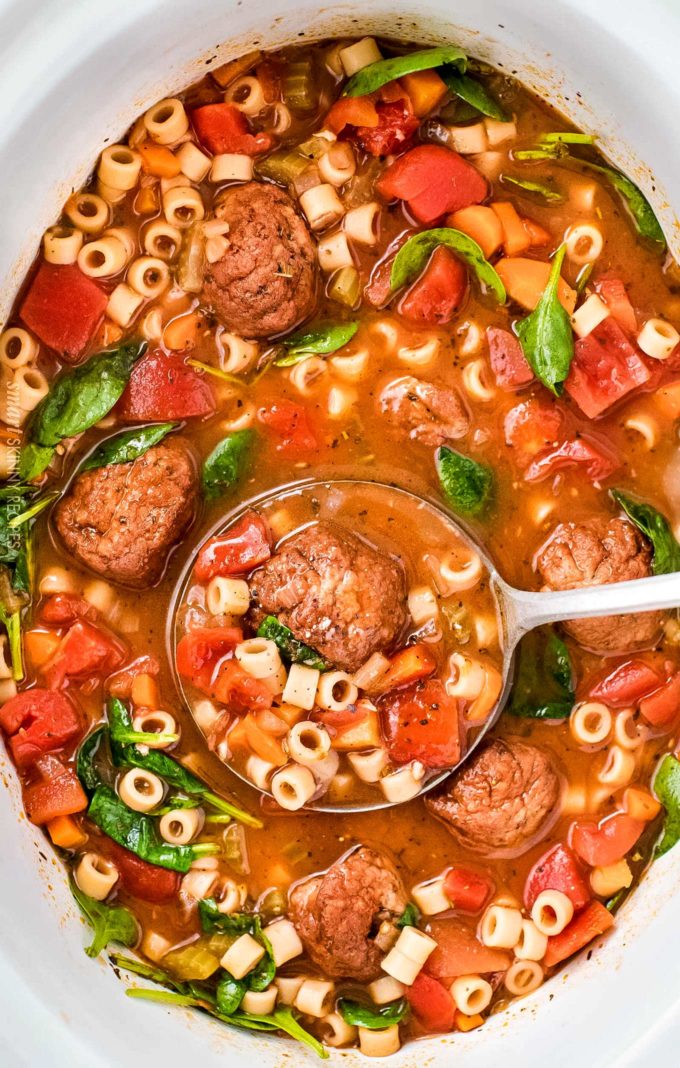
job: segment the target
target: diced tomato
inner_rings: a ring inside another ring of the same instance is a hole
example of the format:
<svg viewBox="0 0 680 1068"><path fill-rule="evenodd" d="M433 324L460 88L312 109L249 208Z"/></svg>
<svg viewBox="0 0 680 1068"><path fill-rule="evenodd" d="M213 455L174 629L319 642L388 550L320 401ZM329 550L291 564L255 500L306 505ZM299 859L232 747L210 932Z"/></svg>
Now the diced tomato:
<svg viewBox="0 0 680 1068"><path fill-rule="evenodd" d="M372 97L359 96L357 97L342 97L335 102L327 114L325 120L324 125L338 136L347 126L376 128L380 122L375 102Z"/></svg>
<svg viewBox="0 0 680 1068"><path fill-rule="evenodd" d="M447 214L484 200L488 191L486 179L469 163L457 153L445 147L436 145L421 145L404 154L386 169L375 186L386 199L398 198L406 201L411 212L420 223L429 224Z"/></svg>
<svg viewBox="0 0 680 1068"><path fill-rule="evenodd" d="M406 318L414 322L437 325L450 322L463 300L467 289L467 271L463 263L447 247L439 246L434 251L424 271L403 297L399 305L399 312Z"/></svg>
<svg viewBox="0 0 680 1068"><path fill-rule="evenodd" d="M195 566L195 574L199 582L206 582L215 577L246 573L263 563L271 556L270 533L266 523L258 513L250 510L228 530L209 539L200 549Z"/></svg>
<svg viewBox="0 0 680 1068"><path fill-rule="evenodd" d="M643 698L659 688L664 682L666 674L664 657L651 654L644 658L638 657L624 661L612 670L608 669L594 681L590 681L584 688L588 696L594 700L602 701L610 707L619 708L635 705Z"/></svg>
<svg viewBox="0 0 680 1068"><path fill-rule="evenodd" d="M543 962L546 967L553 967L570 957L591 942L595 938L604 933L614 925L614 918L607 908L599 901L593 900L584 910L575 917L560 934L549 937L546 954Z"/></svg>
<svg viewBox="0 0 680 1068"><path fill-rule="evenodd" d="M184 677L190 679L196 687L206 692L210 689L215 669L222 660L232 654L234 649L243 639L242 629L235 627L201 627L188 631L178 642L176 652L176 663L178 672Z"/></svg>
<svg viewBox="0 0 680 1068"><path fill-rule="evenodd" d="M567 391L588 418L596 418L633 390L649 381L651 372L639 350L630 341L617 321L610 315L604 320L586 337L577 339L572 364L565 385Z"/></svg>
<svg viewBox="0 0 680 1068"><path fill-rule="evenodd" d="M623 858L635 844L643 831L645 823L621 812L607 817L598 823L583 821L575 821L570 828L569 842L576 854L586 863L594 867L607 866L615 863Z"/></svg>
<svg viewBox="0 0 680 1068"><path fill-rule="evenodd" d="M258 412L258 420L265 426L271 430L276 437L281 439L277 445L277 450L289 456L293 456L314 451L318 448L318 440L310 425L307 410L302 406L286 400L282 400L261 408Z"/></svg>
<svg viewBox="0 0 680 1068"><path fill-rule="evenodd" d="M62 640L54 656L42 672L50 689L59 689L67 677L77 678L94 674L108 675L124 663L126 656L125 646L110 634L84 620L79 620L69 630Z"/></svg>
<svg viewBox="0 0 680 1068"><path fill-rule="evenodd" d="M71 701L63 694L37 687L18 694L5 703L0 710L0 725L10 737L9 742L13 757L19 767L25 767L35 762L39 756L59 749L77 737L82 731L81 718Z"/></svg>
<svg viewBox="0 0 680 1068"><path fill-rule="evenodd" d="M102 851L114 864L118 870L122 889L132 896L151 903L158 904L167 903L178 894L181 878L179 873L150 864L107 837L102 840Z"/></svg>
<svg viewBox="0 0 680 1068"><path fill-rule="evenodd" d="M559 436L563 422L563 416L556 404L533 397L513 407L506 415L504 421L505 440L507 445L513 449L518 466L523 467L538 453L556 442Z"/></svg>
<svg viewBox="0 0 680 1068"><path fill-rule="evenodd" d="M415 116L407 98L403 98L392 102L380 102L375 105L378 124L358 125L352 136L366 152L376 157L382 157L395 152L404 147L409 142L419 125L419 119Z"/></svg>
<svg viewBox="0 0 680 1068"><path fill-rule="evenodd" d="M178 352L165 353L156 351L148 353L137 362L133 368L130 379L117 408L122 418L131 421L143 420L160 421L208 416L215 411L215 399L209 382L184 362L184 357Z"/></svg>
<svg viewBox="0 0 680 1068"><path fill-rule="evenodd" d="M191 120L199 142L212 154L236 153L254 156L270 150L274 143L273 137L267 133L251 134L246 115L235 106L224 103L215 103L194 109L191 113Z"/></svg>
<svg viewBox="0 0 680 1068"><path fill-rule="evenodd" d="M444 882L444 891L453 908L473 914L480 912L493 891L493 885L489 878L468 869L453 866L446 874Z"/></svg>
<svg viewBox="0 0 680 1068"><path fill-rule="evenodd" d="M405 990L405 994L414 1014L425 1031L432 1033L447 1032L452 1029L456 1010L455 1004L449 990L436 979L421 971L413 984Z"/></svg>
<svg viewBox="0 0 680 1068"><path fill-rule="evenodd" d="M23 787L23 800L28 820L37 825L43 825L58 817L70 815L87 809L88 801L76 773L55 756L45 754L35 761L34 768L37 778Z"/></svg>
<svg viewBox="0 0 680 1068"><path fill-rule="evenodd" d="M535 459L523 474L526 482L538 482L553 475L566 467L578 466L583 469L588 478L595 482L600 482L609 477L620 465L619 461L601 446L585 438L581 437L566 441L558 447L550 450Z"/></svg>
<svg viewBox="0 0 680 1068"><path fill-rule="evenodd" d="M489 327L486 332L489 349L490 364L499 388L509 391L513 391L529 384L534 378L534 373L525 357L518 339L510 332L501 328Z"/></svg>
<svg viewBox="0 0 680 1068"><path fill-rule="evenodd" d="M591 899L591 894L579 862L572 851L568 846L558 843L539 859L530 872L524 887L524 901L526 908L530 911L538 895L546 890L558 890L569 897L576 911L582 909Z"/></svg>
<svg viewBox="0 0 680 1068"><path fill-rule="evenodd" d="M664 685L654 692L641 700L639 707L640 712L647 722L656 727L667 727L677 718L680 711L680 672L676 672Z"/></svg>
<svg viewBox="0 0 680 1068"><path fill-rule="evenodd" d="M433 673L437 665L434 657L426 645L422 643L405 647L392 657L389 666L384 675L380 680L379 688L384 691L390 690L411 684Z"/></svg>
<svg viewBox="0 0 680 1068"><path fill-rule="evenodd" d="M435 920L430 923L428 933L437 942L437 946L428 959L424 968L426 973L447 983L461 975L484 974L507 970L512 960L512 955L506 951L484 946L477 938L474 932L457 920Z"/></svg>
<svg viewBox="0 0 680 1068"><path fill-rule="evenodd" d="M460 758L459 718L458 702L448 695L442 682L437 678L419 682L409 687L388 694L378 700L387 747L393 761L402 764L416 759L429 768L453 766Z"/></svg>
<svg viewBox="0 0 680 1068"><path fill-rule="evenodd" d="M44 344L55 351L69 363L77 363L95 334L104 314L107 304L107 296L92 279L83 274L75 264L61 265L42 263L30 286L21 306L19 314L26 326L36 334Z"/></svg>
<svg viewBox="0 0 680 1068"><path fill-rule="evenodd" d="M262 710L270 708L273 702L273 695L266 683L249 675L235 659L229 659L221 665L211 691L211 695L231 711L237 713Z"/></svg>
<svg viewBox="0 0 680 1068"><path fill-rule="evenodd" d="M72 594L54 594L41 604L39 612L40 620L44 623L56 626L63 626L72 624L79 618L84 618L93 621L97 618L97 609L83 598Z"/></svg>
<svg viewBox="0 0 680 1068"><path fill-rule="evenodd" d="M637 334L637 317L627 294L623 281L617 278L609 277L604 277L595 282L594 286L595 290L606 304L612 316L624 330L631 334Z"/></svg>
<svg viewBox="0 0 680 1068"><path fill-rule="evenodd" d="M126 699L130 697L134 681L139 675L146 675L154 677L158 676L160 672L160 664L156 656L142 655L127 665L123 669L108 677L106 681L107 691L113 696Z"/></svg>

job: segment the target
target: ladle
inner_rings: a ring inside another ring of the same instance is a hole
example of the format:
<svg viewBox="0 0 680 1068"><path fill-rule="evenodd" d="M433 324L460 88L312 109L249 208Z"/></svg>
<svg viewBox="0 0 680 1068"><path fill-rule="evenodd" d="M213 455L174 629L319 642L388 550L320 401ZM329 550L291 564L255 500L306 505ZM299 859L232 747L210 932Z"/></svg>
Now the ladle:
<svg viewBox="0 0 680 1068"><path fill-rule="evenodd" d="M503 683L498 701L457 764L425 779L421 794L428 792L461 767L500 717L512 687L515 652L522 636L542 625L577 619L635 613L680 607L680 572L627 581L561 591L535 592L519 590L505 581L467 524L451 512L442 502L395 485L370 480L330 479L297 482L278 487L240 504L228 516L223 516L210 533L226 529L243 513L309 490L336 487L364 489L375 487L412 500L414 507L426 506L443 516L458 538L479 555L488 573L490 585L496 601L500 628L500 643L503 656L502 671ZM376 795L376 800L352 804L331 804L322 797L310 805L315 811L346 813L370 811L390 807L397 804ZM181 583L170 618L172 620L185 583ZM229 765L231 771L253 786L237 769ZM342 512L337 517L342 522Z"/></svg>

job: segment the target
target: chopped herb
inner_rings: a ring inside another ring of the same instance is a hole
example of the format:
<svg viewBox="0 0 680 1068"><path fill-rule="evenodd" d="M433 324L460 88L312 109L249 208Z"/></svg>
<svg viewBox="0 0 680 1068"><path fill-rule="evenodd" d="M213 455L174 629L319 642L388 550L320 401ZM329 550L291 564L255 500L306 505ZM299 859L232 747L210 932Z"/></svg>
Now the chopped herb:
<svg viewBox="0 0 680 1068"><path fill-rule="evenodd" d="M409 1002L404 998L398 1000L379 1007L344 998L340 998L338 1002L338 1012L348 1024L373 1030L380 1030L401 1022L408 1017L410 1010Z"/></svg>
<svg viewBox="0 0 680 1068"><path fill-rule="evenodd" d="M450 65L464 72L467 66L467 55L457 46L443 46L412 52L408 54L377 61L361 69L349 79L343 91L343 95L353 97L366 95L373 92L392 81L409 74L428 69L432 69Z"/></svg>
<svg viewBox="0 0 680 1068"><path fill-rule="evenodd" d="M410 902L408 903L403 912L396 922L396 927L401 928L409 926L416 927L420 921L421 915L419 910L415 904Z"/></svg>
<svg viewBox="0 0 680 1068"><path fill-rule="evenodd" d="M203 463L202 476L203 493L206 499L213 500L221 496L238 482L242 476L249 460L252 448L255 442L255 432L249 428L231 433L218 443Z"/></svg>
<svg viewBox="0 0 680 1068"><path fill-rule="evenodd" d="M443 445L436 453L436 463L440 484L445 498L454 510L464 516L479 516L489 507L494 494L495 484L493 472L490 468L477 462Z"/></svg>
<svg viewBox="0 0 680 1068"><path fill-rule="evenodd" d="M134 428L108 439L100 444L81 465L81 472L106 466L132 462L142 456L152 447L160 442L174 429L180 424L174 422L169 422Z"/></svg>
<svg viewBox="0 0 680 1068"><path fill-rule="evenodd" d="M561 269L567 246L561 245L554 256L547 286L534 310L517 324L517 333L526 359L541 382L556 395L560 395L569 372L574 353L573 335L570 316L560 301L558 293Z"/></svg>
<svg viewBox="0 0 680 1068"><path fill-rule="evenodd" d="M528 194L539 197L550 203L556 204L563 202L565 198L563 194L545 184L540 183L508 175L502 174L501 179L502 183L519 189Z"/></svg>
<svg viewBox="0 0 680 1068"><path fill-rule="evenodd" d="M285 658L290 662L303 664L321 671L326 670L328 666L317 652L294 637L292 631L273 616L267 616L260 625L257 632L258 636L274 641Z"/></svg>
<svg viewBox="0 0 680 1068"><path fill-rule="evenodd" d="M113 941L128 948L134 946L139 938L139 930L137 922L132 913L125 907L108 905L84 894L72 880L69 887L81 911L93 929L94 935L92 943L84 950L88 956L94 958Z"/></svg>
<svg viewBox="0 0 680 1068"><path fill-rule="evenodd" d="M514 686L508 708L508 713L516 717L539 719L566 719L570 714L575 701L573 671L568 649L552 628L539 628L526 635L521 641L518 652Z"/></svg>
<svg viewBox="0 0 680 1068"><path fill-rule="evenodd" d="M652 506L640 501L617 489L612 489L610 493L615 502L619 505L634 524L652 544L653 553L652 570L655 575L672 573L680 571L680 545L674 537L668 520Z"/></svg>
<svg viewBox="0 0 680 1068"><path fill-rule="evenodd" d="M327 323L308 331L296 333L283 341L283 347L287 350L285 354L274 359L274 366L281 367L291 366L300 362L314 354L325 355L334 353L348 343L355 336L360 324L356 321L339 323Z"/></svg>
<svg viewBox="0 0 680 1068"><path fill-rule="evenodd" d="M665 809L665 817L662 836L656 847L655 854L657 858L669 851L680 839L680 762L673 754L666 754L660 764L653 782L653 789Z"/></svg>

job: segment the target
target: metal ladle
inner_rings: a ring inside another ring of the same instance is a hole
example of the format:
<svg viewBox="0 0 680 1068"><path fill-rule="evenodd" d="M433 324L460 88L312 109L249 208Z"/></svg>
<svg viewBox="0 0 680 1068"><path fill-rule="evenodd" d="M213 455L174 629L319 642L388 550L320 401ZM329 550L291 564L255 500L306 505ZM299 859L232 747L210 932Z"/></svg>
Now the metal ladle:
<svg viewBox="0 0 680 1068"><path fill-rule="evenodd" d="M500 627L500 643L503 654L502 673L503 684L497 703L456 765L437 772L424 780L421 794L428 792L461 767L500 717L512 687L514 659L520 639L530 631L543 625L571 620L670 609L680 606L680 572L634 580L562 591L532 592L517 589L505 581L470 529L441 502L398 486L370 480L329 479L297 482L273 489L238 505L232 512L220 519L208 536L227 528L245 512L315 488L326 490L334 486L363 489L375 487L412 500L415 507L427 506L444 518L457 537L479 556L489 576L489 583L496 602ZM388 801L378 795L376 786L376 800L352 804L330 804L322 797L308 806L316 811L344 813L364 812L391 807L400 802ZM174 650L173 619L194 562L192 558L181 582L170 614L171 626L169 641ZM233 766L228 768L252 787L252 783ZM181 693L182 685L175 669L176 680Z"/></svg>

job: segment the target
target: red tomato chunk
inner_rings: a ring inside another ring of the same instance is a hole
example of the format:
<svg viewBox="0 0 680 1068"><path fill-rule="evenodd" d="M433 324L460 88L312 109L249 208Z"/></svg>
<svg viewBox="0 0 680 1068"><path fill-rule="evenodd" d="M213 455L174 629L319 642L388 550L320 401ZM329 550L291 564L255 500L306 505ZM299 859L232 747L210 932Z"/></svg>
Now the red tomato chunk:
<svg viewBox="0 0 680 1068"><path fill-rule="evenodd" d="M571 956L590 943L594 938L604 933L614 925L614 918L604 905L597 901L592 901L583 912L573 918L569 925L558 935L552 936L548 939L548 945L544 961L545 967L553 967Z"/></svg>
<svg viewBox="0 0 680 1068"><path fill-rule="evenodd" d="M677 672L661 687L650 695L642 699L639 706L640 713L653 727L668 727L677 718L680 711L680 672Z"/></svg>
<svg viewBox="0 0 680 1068"><path fill-rule="evenodd" d="M198 140L211 154L237 153L252 156L269 151L272 147L275 139L268 133L251 134L246 115L236 107L225 103L218 103L204 106L191 111L191 119Z"/></svg>
<svg viewBox="0 0 680 1068"><path fill-rule="evenodd" d="M84 618L93 621L97 618L97 610L85 599L76 595L68 594L56 594L49 597L40 607L40 619L43 623L55 626L65 626L73 623L79 618Z"/></svg>
<svg viewBox="0 0 680 1068"><path fill-rule="evenodd" d="M646 658L637 658L620 663L613 671L608 670L604 676L586 686L586 691L592 699L602 701L614 708L620 708L632 705L659 688L664 682L667 672L667 666L672 669L672 663L664 661L663 657L650 655Z"/></svg>
<svg viewBox="0 0 680 1068"><path fill-rule="evenodd" d="M513 960L511 954L503 950L484 946L477 938L474 932L457 920L435 920L430 923L427 932L438 944L428 959L424 969L426 973L447 983L460 975L485 974L507 970Z"/></svg>
<svg viewBox="0 0 680 1068"><path fill-rule="evenodd" d="M318 446L317 438L310 425L307 411L303 406L287 401L281 401L260 409L258 413L258 420L265 426L271 430L276 437L280 439L276 449L283 454L291 456L316 450Z"/></svg>
<svg viewBox="0 0 680 1068"><path fill-rule="evenodd" d="M391 757L397 764L417 760L430 768L445 767L455 764L460 756L459 718L458 701L449 697L441 681L437 679L429 679L380 698L379 703L387 746Z"/></svg>
<svg viewBox="0 0 680 1068"><path fill-rule="evenodd" d="M23 802L29 820L34 824L43 825L60 816L65 816L84 811L88 806L88 801L75 772L54 756L46 755L36 759L34 770L37 777L23 787Z"/></svg>
<svg viewBox="0 0 680 1068"><path fill-rule="evenodd" d="M103 851L118 869L122 889L127 893L148 902L160 904L169 902L177 895L181 881L179 873L158 867L142 860L109 838L104 838Z"/></svg>
<svg viewBox="0 0 680 1068"><path fill-rule="evenodd" d="M581 866L571 849L562 843L559 843L537 861L526 880L524 891L524 901L526 908L530 911L539 894L545 890L557 890L569 897L576 911L582 909L591 899L591 894Z"/></svg>
<svg viewBox="0 0 680 1068"><path fill-rule="evenodd" d="M451 321L455 312L463 301L467 288L467 272L465 266L450 250L440 245L433 253L425 270L418 280L410 288L399 304L399 311L406 318L412 321L427 324L445 324Z"/></svg>
<svg viewBox="0 0 680 1068"><path fill-rule="evenodd" d="M620 466L619 460L601 446L590 440L580 437L565 442L558 447L536 458L526 470L524 476L527 482L538 482L555 474L562 469L572 467L581 467L592 482L600 482L611 476Z"/></svg>
<svg viewBox="0 0 680 1068"><path fill-rule="evenodd" d="M211 415L215 409L215 400L210 384L185 363L183 355L176 353L150 352L135 364L128 384L119 403L119 410L123 418L132 421L141 420L161 421Z"/></svg>
<svg viewBox="0 0 680 1068"><path fill-rule="evenodd" d="M465 868L454 867L447 872L444 882L444 891L453 908L473 914L480 912L493 891L493 885L487 877Z"/></svg>
<svg viewBox="0 0 680 1068"><path fill-rule="evenodd" d="M30 286L19 313L26 326L35 333L42 342L70 363L78 362L94 335L103 317L107 304L107 295L75 265L58 265L42 263Z"/></svg>
<svg viewBox="0 0 680 1068"><path fill-rule="evenodd" d="M247 673L235 659L227 661L221 666L211 691L212 696L226 706L231 712L238 713L269 709L273 702L273 695L271 690L262 680L256 679Z"/></svg>
<svg viewBox="0 0 680 1068"><path fill-rule="evenodd" d="M582 821L574 822L570 830L570 844L578 856L586 863L594 867L605 867L621 860L637 842L645 826L644 822L633 818L624 813L616 813L607 817L598 823Z"/></svg>
<svg viewBox="0 0 680 1068"><path fill-rule="evenodd" d="M532 397L512 408L505 416L504 427L506 444L513 449L518 465L522 467L541 451L555 442L559 435L563 424L562 412L553 404Z"/></svg>
<svg viewBox="0 0 680 1068"><path fill-rule="evenodd" d="M380 102L375 105L378 121L376 125L358 126L354 132L353 137L365 151L376 157L386 156L403 148L412 137L419 125L419 119L414 115L407 98L389 102Z"/></svg>
<svg viewBox="0 0 680 1068"><path fill-rule="evenodd" d="M178 643L176 653L177 669L182 676L191 680L196 687L203 690L209 689L216 668L222 659L232 654L234 649L243 639L243 631L238 627L200 627L187 632Z"/></svg>
<svg viewBox="0 0 680 1068"><path fill-rule="evenodd" d="M376 184L378 191L387 199L401 199L405 201L414 217L423 224L431 224L446 214L483 201L488 193L487 182L475 168L455 152L442 146L432 145L423 145L412 149L387 168Z"/></svg>
<svg viewBox="0 0 680 1068"><path fill-rule="evenodd" d="M108 675L123 664L126 656L125 648L119 640L90 623L80 620L73 625L63 639L54 656L44 670L45 679L51 689L59 689L67 677L85 677L92 674Z"/></svg>
<svg viewBox="0 0 680 1068"><path fill-rule="evenodd" d="M246 573L268 560L271 555L270 534L265 522L256 512L249 512L225 533L210 538L202 547L198 555L195 567L195 574L199 582L206 582L215 577Z"/></svg>
<svg viewBox="0 0 680 1068"><path fill-rule="evenodd" d="M499 328L489 327L486 332L489 349L489 356L492 370L499 388L509 391L516 390L532 382L534 378L534 373L525 357L519 340L511 332Z"/></svg>
<svg viewBox="0 0 680 1068"><path fill-rule="evenodd" d="M651 378L651 373L641 353L630 341L616 320L610 315L587 336L576 341L574 356L565 386L567 392L589 418L596 418L634 389L646 383Z"/></svg>
<svg viewBox="0 0 680 1068"><path fill-rule="evenodd" d="M456 1010L454 1001L448 989L436 979L422 972L417 977L413 985L407 988L405 994L414 1014L425 1031L429 1033L447 1032L452 1029Z"/></svg>
<svg viewBox="0 0 680 1068"><path fill-rule="evenodd" d="M19 767L25 767L33 763L43 754L60 749L79 736L82 730L81 718L71 701L63 694L38 687L18 694L0 708L0 725L9 736L9 744L14 759Z"/></svg>

